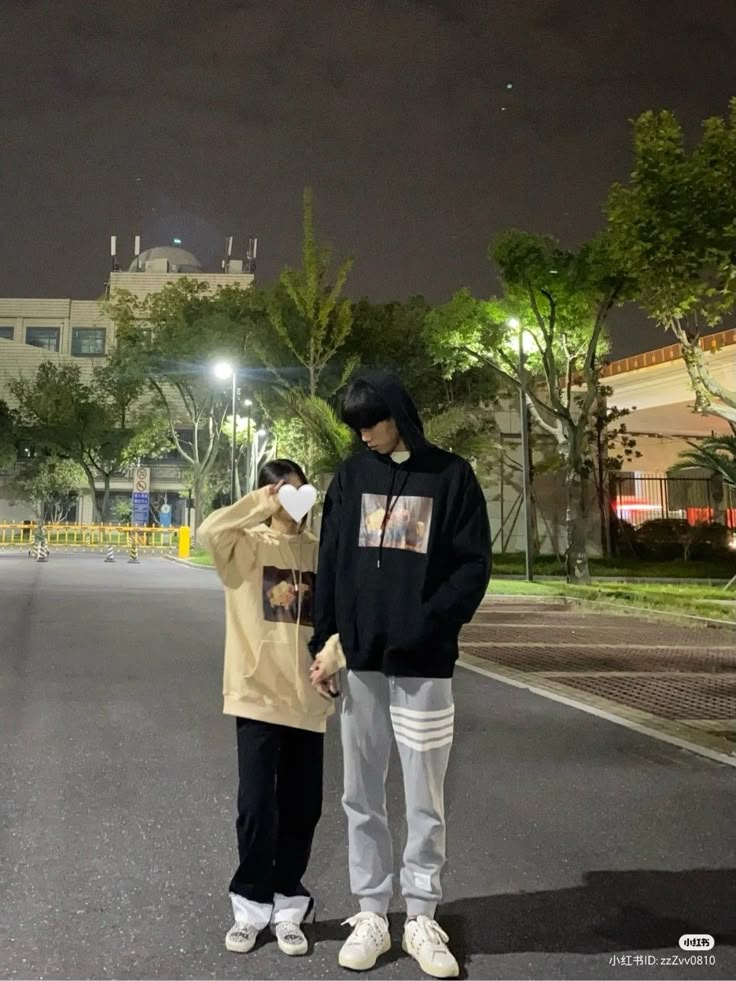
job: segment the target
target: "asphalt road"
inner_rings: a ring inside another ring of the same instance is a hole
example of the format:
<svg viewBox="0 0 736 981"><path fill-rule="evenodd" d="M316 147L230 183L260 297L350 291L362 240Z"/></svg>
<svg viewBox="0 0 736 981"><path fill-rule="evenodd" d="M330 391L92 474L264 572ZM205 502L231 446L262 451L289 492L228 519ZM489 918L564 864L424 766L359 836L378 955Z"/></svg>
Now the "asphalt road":
<svg viewBox="0 0 736 981"><path fill-rule="evenodd" d="M16 553L0 555L0 978L335 978L346 976L335 961L345 930L339 923L355 910L348 889L345 825L339 801L341 761L335 726L329 737L325 804L308 881L319 901L314 950L306 958L286 960L269 937L249 956L230 955L222 942L230 921L226 890L235 857L234 824L235 758L234 723L221 715L222 596L215 574L145 557L140 565L105 565L100 555L53 556L45 566ZM445 878L446 898L439 917L469 978L736 978L736 771L570 708L459 668L456 676L457 734L448 782L450 859ZM715 935L714 966L664 966L661 959L685 956L676 944L681 934L706 932ZM409 979L423 976L397 944L370 976ZM400 778L393 760L388 801L397 840L403 837ZM402 922L398 901L391 925L398 942ZM612 956L632 955L632 966L610 964Z"/></svg>

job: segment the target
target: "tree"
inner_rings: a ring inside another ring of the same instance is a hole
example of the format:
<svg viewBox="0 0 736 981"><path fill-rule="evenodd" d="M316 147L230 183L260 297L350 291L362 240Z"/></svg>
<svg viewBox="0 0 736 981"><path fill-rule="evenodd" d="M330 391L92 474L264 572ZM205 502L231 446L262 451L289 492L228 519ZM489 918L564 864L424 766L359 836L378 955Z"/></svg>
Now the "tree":
<svg viewBox="0 0 736 981"><path fill-rule="evenodd" d="M191 468L195 507L195 530L206 512L208 479L214 469L223 440L225 420L232 415L231 385L215 381L210 370L215 360L227 360L242 368L248 364L251 342L263 327L266 300L259 290L227 287L210 294L206 283L184 279L140 300L127 291L118 291L107 305L107 311L117 326L117 347L112 360L122 374L145 383L165 417L170 436L180 456Z"/></svg>
<svg viewBox="0 0 736 981"><path fill-rule="evenodd" d="M678 339L693 388L696 412L716 415L736 424L736 390L715 379L700 341L704 332L719 325L736 304L736 99L732 99L728 116L705 119L699 142L688 151L681 126L672 112L645 112L634 122L634 167L627 185L614 184L609 193L607 208L612 253L620 267L635 284L635 298L648 315Z"/></svg>
<svg viewBox="0 0 736 981"><path fill-rule="evenodd" d="M566 251L552 238L512 231L502 235L490 249L490 255L500 269L504 290L502 297L488 301L479 301L463 289L428 318L428 342L435 357L449 372L480 363L489 366L516 391L523 385L536 426L554 438L564 467L567 492L566 526L567 530L566 568L569 581L588 581L587 530L588 431L590 414L598 398L600 359L606 348L605 320L622 293L624 280L614 269L605 238L599 237L576 252ZM528 352L523 359L519 353L519 333Z"/></svg>
<svg viewBox="0 0 736 981"><path fill-rule="evenodd" d="M268 307L269 324L287 356L292 357L305 369L307 383L306 390L312 398L319 394L332 395L355 365L350 362L345 366L342 377L326 388L324 381L325 370L350 335L352 327L352 310L350 302L341 294L353 263L352 259L346 260L336 271L334 281L330 282L331 251L316 241L313 218L313 193L307 188L304 193L302 264L300 269L285 268L281 273L277 287L271 291ZM264 364L273 367L281 382L290 387L292 381L277 370L278 361L274 361L273 345L256 340L256 347Z"/></svg>
<svg viewBox="0 0 736 981"><path fill-rule="evenodd" d="M37 520L42 524L57 524L66 521L77 500L79 487L84 484L85 474L81 466L73 461L56 456L38 456L20 463L9 487L9 497L12 503L21 502L29 506Z"/></svg>
<svg viewBox="0 0 736 981"><path fill-rule="evenodd" d="M589 418L589 430L587 440L590 453L588 468L594 482L599 513L602 554L608 556L611 551L611 506L609 490L612 475L620 471L626 462L642 457L635 439L629 434L626 423L622 421L632 410L608 406L607 402L614 390L608 386L599 386L598 398Z"/></svg>
<svg viewBox="0 0 736 981"><path fill-rule="evenodd" d="M38 368L34 377L16 379L10 383L11 391L18 402L20 432L33 444L75 462L82 468L90 490L97 520L106 523L109 519L110 484L112 475L132 465L141 455L154 455L164 449L167 443L162 421L142 399L140 386L136 387L124 371L118 372L114 364L95 369L90 382L82 380L80 365L75 364L44 362ZM98 490L97 481L102 482L102 492Z"/></svg>
<svg viewBox="0 0 736 981"><path fill-rule="evenodd" d="M372 303L365 297L353 305L353 330L344 347L345 355L361 365L396 371L408 389L415 395L418 409L423 416L436 410L438 405L452 402L451 380L444 377L442 370L428 355L425 334L425 322L432 308L422 296L414 296L404 302Z"/></svg>
<svg viewBox="0 0 736 981"><path fill-rule="evenodd" d="M6 402L0 399L0 469L9 468L15 463L17 457L16 434L16 425L14 416Z"/></svg>

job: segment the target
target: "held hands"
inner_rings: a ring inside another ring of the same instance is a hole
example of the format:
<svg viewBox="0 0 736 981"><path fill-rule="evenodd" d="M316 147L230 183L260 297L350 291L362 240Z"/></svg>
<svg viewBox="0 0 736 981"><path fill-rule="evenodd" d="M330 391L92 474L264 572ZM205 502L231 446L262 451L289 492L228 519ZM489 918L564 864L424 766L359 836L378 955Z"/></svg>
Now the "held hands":
<svg viewBox="0 0 736 981"><path fill-rule="evenodd" d="M315 688L323 697L330 698L336 697L339 693L337 685L337 674L328 676L324 665L320 659L319 653L315 658L310 668L310 681Z"/></svg>

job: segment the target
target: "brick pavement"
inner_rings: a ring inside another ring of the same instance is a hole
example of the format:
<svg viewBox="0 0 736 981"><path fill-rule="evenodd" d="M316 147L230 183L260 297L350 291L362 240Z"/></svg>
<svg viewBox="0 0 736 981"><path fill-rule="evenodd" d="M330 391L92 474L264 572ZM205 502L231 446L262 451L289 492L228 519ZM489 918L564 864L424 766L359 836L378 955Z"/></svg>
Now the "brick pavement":
<svg viewBox="0 0 736 981"><path fill-rule="evenodd" d="M587 606L560 601L536 602L527 598L489 598L461 635L461 658L471 666L482 667L496 675L560 696L716 752L736 755L736 629L709 627L640 614L603 612Z"/></svg>

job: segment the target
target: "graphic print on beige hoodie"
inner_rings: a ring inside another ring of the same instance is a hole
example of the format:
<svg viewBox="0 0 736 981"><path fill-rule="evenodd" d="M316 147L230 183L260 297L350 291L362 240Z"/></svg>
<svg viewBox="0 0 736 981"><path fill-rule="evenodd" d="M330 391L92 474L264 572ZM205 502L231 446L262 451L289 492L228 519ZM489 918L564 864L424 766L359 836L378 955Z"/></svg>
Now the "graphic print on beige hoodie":
<svg viewBox="0 0 736 981"><path fill-rule="evenodd" d="M312 659L306 646L313 627L303 622L303 598L310 587L305 578L313 580L317 560L318 540L309 532L287 535L274 532L265 522L280 509L278 498L263 488L247 495L232 506L215 511L200 526L197 539L212 555L219 576L225 587L226 632L223 689L225 714L248 718L320 732L325 732L327 719L334 711L333 702L316 692L308 679ZM336 671L344 667L344 657L336 634L323 650ZM291 593L296 593L294 622L279 621L276 617ZM266 580L264 570L271 572L286 570L290 579L273 585ZM274 619L266 618L266 603L274 610Z"/></svg>

